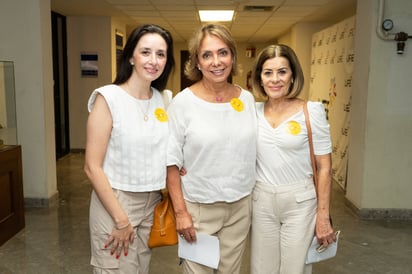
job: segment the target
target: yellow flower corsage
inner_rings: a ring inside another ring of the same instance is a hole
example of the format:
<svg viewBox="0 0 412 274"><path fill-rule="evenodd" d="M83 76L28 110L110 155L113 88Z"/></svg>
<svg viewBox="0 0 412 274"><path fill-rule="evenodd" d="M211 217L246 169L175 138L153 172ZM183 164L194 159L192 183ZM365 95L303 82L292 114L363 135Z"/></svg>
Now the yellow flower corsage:
<svg viewBox="0 0 412 274"><path fill-rule="evenodd" d="M156 108L154 112L155 117L161 122L167 122L168 120L168 116L165 110L161 108Z"/></svg>
<svg viewBox="0 0 412 274"><path fill-rule="evenodd" d="M298 135L301 131L301 127L299 123L295 121L289 121L288 124L288 132L293 135Z"/></svg>
<svg viewBox="0 0 412 274"><path fill-rule="evenodd" d="M244 106L243 102L239 99L238 98L234 98L232 99L231 99L230 103L233 109L239 112L243 111L244 107Z"/></svg>

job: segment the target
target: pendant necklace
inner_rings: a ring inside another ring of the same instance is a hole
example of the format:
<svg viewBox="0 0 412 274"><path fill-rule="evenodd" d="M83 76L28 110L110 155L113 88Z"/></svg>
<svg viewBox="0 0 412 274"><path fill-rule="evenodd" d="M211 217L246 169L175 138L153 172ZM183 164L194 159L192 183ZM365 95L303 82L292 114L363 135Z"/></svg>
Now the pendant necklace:
<svg viewBox="0 0 412 274"><path fill-rule="evenodd" d="M145 122L148 121L149 117L148 113L150 108L150 102L153 92L151 88L150 88L148 100L138 99L136 96L132 95L134 97L139 100L137 102L139 108L143 115L143 119ZM131 92L131 89L129 85L129 82L126 83L127 89L129 94L133 94ZM141 105L143 100L143 103L145 103L147 102L146 112Z"/></svg>
<svg viewBox="0 0 412 274"><path fill-rule="evenodd" d="M147 104L146 111L144 112L140 101L138 102L139 108L141 111L143 115L143 119L145 122L148 121L149 117L148 114L150 106L150 99L149 99Z"/></svg>

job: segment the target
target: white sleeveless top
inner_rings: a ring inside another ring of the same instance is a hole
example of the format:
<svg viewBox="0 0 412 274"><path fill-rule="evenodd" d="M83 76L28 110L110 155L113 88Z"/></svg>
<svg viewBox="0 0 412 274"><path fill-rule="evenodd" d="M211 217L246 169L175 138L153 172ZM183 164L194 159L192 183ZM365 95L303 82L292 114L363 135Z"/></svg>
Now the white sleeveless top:
<svg viewBox="0 0 412 274"><path fill-rule="evenodd" d="M165 187L166 169L166 151L168 131L168 123L161 114L167 115L164 109L164 101L160 92L152 87L153 95L151 99L147 100L139 100L133 97L117 85L110 84L94 90L88 101L88 111L92 110L97 94L101 94L105 99L109 107L112 116L113 126L104 161L103 168L106 175L112 187L123 191L142 192L158 190ZM144 113L147 110L148 117L147 121L144 120Z"/></svg>

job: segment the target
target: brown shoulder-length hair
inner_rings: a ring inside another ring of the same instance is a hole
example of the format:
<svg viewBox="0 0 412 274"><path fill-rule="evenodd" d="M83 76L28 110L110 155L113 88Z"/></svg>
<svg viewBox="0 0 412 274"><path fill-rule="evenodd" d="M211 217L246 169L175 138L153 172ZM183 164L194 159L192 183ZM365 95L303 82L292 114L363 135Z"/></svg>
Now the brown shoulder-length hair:
<svg viewBox="0 0 412 274"><path fill-rule="evenodd" d="M301 93L304 83L304 77L302 68L298 59L294 51L287 45L280 44L278 45L272 45L268 46L261 51L258 55L255 62L253 69L252 83L253 87L253 91L261 95L265 98L267 98L267 95L262 85L262 81L261 76L263 64L264 64L266 60L271 59L275 57L283 57L287 59L289 63L290 68L292 72L292 77L293 81L290 86L288 95L285 97L290 98L295 98Z"/></svg>
<svg viewBox="0 0 412 274"><path fill-rule="evenodd" d="M237 61L237 54L236 43L232 36L230 32L224 25L216 24L208 24L201 27L193 36L189 42L189 59L186 63L184 72L188 79L193 81L197 81L201 80L203 76L201 71L197 68L198 62L198 56L200 47L203 40L207 35L214 36L218 38L224 42L229 48L232 56L232 68L231 75L233 76L237 75L240 71Z"/></svg>

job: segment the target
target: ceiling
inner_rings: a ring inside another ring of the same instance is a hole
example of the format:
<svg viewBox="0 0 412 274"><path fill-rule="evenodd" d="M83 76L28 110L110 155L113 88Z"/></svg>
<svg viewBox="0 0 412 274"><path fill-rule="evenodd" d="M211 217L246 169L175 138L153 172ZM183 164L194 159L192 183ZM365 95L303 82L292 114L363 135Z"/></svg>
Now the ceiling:
<svg viewBox="0 0 412 274"><path fill-rule="evenodd" d="M272 41L289 30L295 23L313 22L334 24L356 13L356 0L174 0L55 0L51 0L51 10L66 16L110 16L122 21L131 29L140 24L149 23L157 24L169 30L176 42L186 41L201 24L197 11L201 9L235 9L234 21L226 23L237 42L252 43L262 43ZM264 6L269 6L271 10L264 10Z"/></svg>

